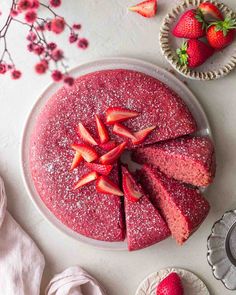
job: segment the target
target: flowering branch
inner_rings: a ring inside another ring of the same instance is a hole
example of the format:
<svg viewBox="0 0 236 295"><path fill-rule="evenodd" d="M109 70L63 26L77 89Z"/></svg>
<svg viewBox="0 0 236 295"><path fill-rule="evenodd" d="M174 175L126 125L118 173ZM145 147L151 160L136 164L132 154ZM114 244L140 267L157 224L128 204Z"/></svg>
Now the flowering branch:
<svg viewBox="0 0 236 295"><path fill-rule="evenodd" d="M48 5L40 2L39 0L12 0L10 12L3 27L0 30L0 45L3 44L2 51L0 46L0 74L4 74L10 72L12 79L19 79L22 75L21 71L17 69L7 45L7 34L9 29L13 22L18 23L27 27L28 31L26 38L28 42L27 47L28 51L38 56L39 61L35 66L36 73L40 75L50 71L52 79L57 82L62 81L69 86L73 85L74 79L68 75L67 68L68 70L68 65L66 64L63 50L59 48L56 43L48 41L46 32L51 32L55 34L60 34L67 29L69 32L68 40L70 44L76 43L79 49L85 49L88 47L88 43L87 39L79 37L79 31L81 28L81 24L75 24L71 25L61 16L53 10L61 5L61 0L50 0ZM39 7L45 7L53 17L47 18L43 18L39 16Z"/></svg>

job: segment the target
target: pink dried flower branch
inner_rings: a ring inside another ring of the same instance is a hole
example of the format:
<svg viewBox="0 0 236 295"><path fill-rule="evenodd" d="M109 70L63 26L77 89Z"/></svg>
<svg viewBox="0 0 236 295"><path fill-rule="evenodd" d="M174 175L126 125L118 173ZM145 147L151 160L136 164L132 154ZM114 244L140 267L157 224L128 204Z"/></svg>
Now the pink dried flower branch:
<svg viewBox="0 0 236 295"><path fill-rule="evenodd" d="M61 0L50 0L48 5L40 2L39 0L12 0L10 11L5 23L0 30L0 45L3 44L2 53L0 50L0 75L10 72L12 79L19 79L22 75L21 71L17 69L7 45L7 34L9 29L13 22L16 22L29 28L28 29L26 39L28 42L27 47L28 51L38 56L39 60L34 67L37 74L43 75L50 70L52 79L57 82L63 80L68 86L72 86L74 82L74 78L69 76L67 70L68 66L65 61L65 56L63 51L56 43L48 41L46 32L51 32L55 34L60 34L66 30L69 31L68 42L71 44L76 43L79 49L86 49L89 45L88 40L84 38L80 38L78 33L81 28L81 24L75 24L71 25L67 23L65 19L54 11L54 9L60 6L62 2ZM39 16L39 7L44 7L51 13L52 17L48 18L43 18Z"/></svg>

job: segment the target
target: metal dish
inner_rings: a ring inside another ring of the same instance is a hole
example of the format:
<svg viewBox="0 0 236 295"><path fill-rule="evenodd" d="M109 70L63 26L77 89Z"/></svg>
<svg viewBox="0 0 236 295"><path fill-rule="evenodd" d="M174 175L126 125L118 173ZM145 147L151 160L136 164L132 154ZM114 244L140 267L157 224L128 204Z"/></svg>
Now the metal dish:
<svg viewBox="0 0 236 295"><path fill-rule="evenodd" d="M207 257L208 262L212 268L212 271L215 278L223 283L227 289L232 290L236 290L236 279L235 281L236 273L236 214L236 210L232 210L225 213L220 220L219 220L213 225L211 234L208 238L207 247L208 248Z"/></svg>

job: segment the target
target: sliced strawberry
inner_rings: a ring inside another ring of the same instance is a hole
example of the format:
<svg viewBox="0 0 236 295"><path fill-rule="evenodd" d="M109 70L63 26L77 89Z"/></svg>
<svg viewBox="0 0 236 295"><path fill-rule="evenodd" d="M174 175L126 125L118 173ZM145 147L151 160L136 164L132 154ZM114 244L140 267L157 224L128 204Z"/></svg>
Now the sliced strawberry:
<svg viewBox="0 0 236 295"><path fill-rule="evenodd" d="M142 194L137 185L130 174L128 170L124 167L122 167L122 181L123 189L125 197L129 199L132 202L138 202L141 197L142 197Z"/></svg>
<svg viewBox="0 0 236 295"><path fill-rule="evenodd" d="M98 173L94 171L93 171L89 173L84 175L76 184L74 188L75 189L81 188L82 186L86 185L95 180L98 178Z"/></svg>
<svg viewBox="0 0 236 295"><path fill-rule="evenodd" d="M92 163L86 163L86 166L92 170L97 172L97 173L101 175L105 175L107 176L111 171L113 167L112 165L107 165Z"/></svg>
<svg viewBox="0 0 236 295"><path fill-rule="evenodd" d="M123 143L119 145L107 153L100 157L99 162L103 164L113 164L120 156L124 150L127 144L128 143L124 142Z"/></svg>
<svg viewBox="0 0 236 295"><path fill-rule="evenodd" d="M92 136L88 130L86 129L82 123L79 123L78 128L78 132L81 139L86 142L92 145L97 145L97 143Z"/></svg>
<svg viewBox="0 0 236 295"><path fill-rule="evenodd" d="M99 145L99 147L107 151L109 151L115 148L116 147L116 143L113 141L109 141L109 142L102 144Z"/></svg>
<svg viewBox="0 0 236 295"><path fill-rule="evenodd" d="M109 124L113 124L119 122L125 121L131 118L137 117L139 114L138 112L123 108L119 107L110 107L112 108L108 108L106 112L106 122Z"/></svg>
<svg viewBox="0 0 236 295"><path fill-rule="evenodd" d="M129 8L129 10L136 12L145 17L149 18L155 16L157 12L157 0L147 0Z"/></svg>
<svg viewBox="0 0 236 295"><path fill-rule="evenodd" d="M96 122L99 138L101 143L103 144L109 141L109 135L107 129L101 119L96 115L95 116Z"/></svg>
<svg viewBox="0 0 236 295"><path fill-rule="evenodd" d="M83 159L82 155L77 151L76 150L71 166L70 171L74 170L75 168L79 166L79 165Z"/></svg>
<svg viewBox="0 0 236 295"><path fill-rule="evenodd" d="M148 135L156 128L156 126L153 126L146 128L142 130L135 132L134 135L136 138L135 140L132 140L132 143L135 145L143 143Z"/></svg>
<svg viewBox="0 0 236 295"><path fill-rule="evenodd" d="M107 178L107 177L102 176L100 177L99 177L96 184L96 188L98 192L106 194L110 194L119 196L123 196L123 194L122 192L117 185Z"/></svg>
<svg viewBox="0 0 236 295"><path fill-rule="evenodd" d="M127 127L119 123L115 123L113 129L113 133L123 137L133 139L131 140L136 140L136 138Z"/></svg>
<svg viewBox="0 0 236 295"><path fill-rule="evenodd" d="M95 149L85 144L72 144L71 147L76 151L81 154L81 155L86 162L91 162L95 161L98 157L98 155Z"/></svg>

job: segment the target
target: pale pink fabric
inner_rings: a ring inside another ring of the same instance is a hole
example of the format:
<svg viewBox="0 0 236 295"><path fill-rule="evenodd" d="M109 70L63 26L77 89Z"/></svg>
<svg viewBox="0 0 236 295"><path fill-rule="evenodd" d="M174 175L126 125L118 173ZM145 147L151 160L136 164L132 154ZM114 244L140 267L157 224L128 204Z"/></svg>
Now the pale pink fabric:
<svg viewBox="0 0 236 295"><path fill-rule="evenodd" d="M0 177L0 294L5 295L39 295L40 284L45 262L44 263L44 258L33 241L29 237L15 221L6 210L7 201L5 192L4 183Z"/></svg>
<svg viewBox="0 0 236 295"><path fill-rule="evenodd" d="M51 281L48 286L46 290L46 295L66 295L68 294L73 295L106 295L105 290L102 289L97 281L82 269L78 266L74 266L67 269L63 272L55 276Z"/></svg>
<svg viewBox="0 0 236 295"><path fill-rule="evenodd" d="M44 257L30 237L27 235L6 210L7 200L3 181L0 176L0 295L39 295L42 275L45 264ZM70 267L60 274L56 275L51 281L45 292L46 295L105 295L105 291L99 286L98 282L82 269L77 266L73 267Z"/></svg>

